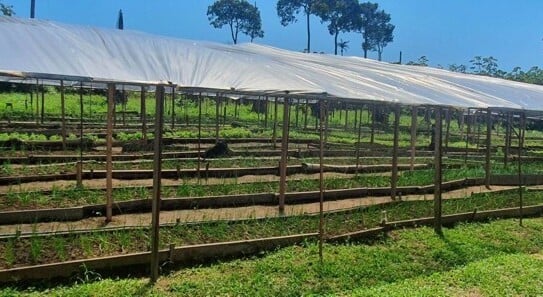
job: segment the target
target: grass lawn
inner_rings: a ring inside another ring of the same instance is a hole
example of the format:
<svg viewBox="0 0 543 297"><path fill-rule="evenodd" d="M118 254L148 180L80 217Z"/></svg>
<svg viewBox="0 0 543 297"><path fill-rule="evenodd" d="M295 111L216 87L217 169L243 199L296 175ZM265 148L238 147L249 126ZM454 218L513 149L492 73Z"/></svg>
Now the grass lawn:
<svg viewBox="0 0 543 297"><path fill-rule="evenodd" d="M324 264L319 264L317 244L309 242L302 246L290 247L257 257L193 268L181 269L161 278L155 286L149 286L147 279L103 279L91 273L84 274L74 282L55 287L5 288L0 291L0 296L40 296L48 294L55 296L289 296L312 295L375 296L536 296L543 293L543 258L541 254L543 247L543 218L526 219L524 227L520 227L517 220L505 220L488 223L462 224L453 229L445 229L443 238L436 236L430 228L411 229L395 231L370 243L354 243L324 246Z"/></svg>

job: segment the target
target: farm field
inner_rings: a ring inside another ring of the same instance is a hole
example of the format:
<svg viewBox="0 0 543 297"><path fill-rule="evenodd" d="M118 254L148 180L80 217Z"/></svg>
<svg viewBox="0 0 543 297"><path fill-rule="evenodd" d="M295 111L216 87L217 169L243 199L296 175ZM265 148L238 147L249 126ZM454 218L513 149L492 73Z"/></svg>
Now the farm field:
<svg viewBox="0 0 543 297"><path fill-rule="evenodd" d="M0 293L5 296L38 296L44 294L59 296L87 296L92 295L113 296L177 296L181 295L200 296L271 296L294 296L314 294L321 295L356 296L419 296L423 295L440 296L464 296L472 294L479 296L513 295L518 296L535 296L541 294L541 283L543 276L539 268L542 263L541 255L543 222L541 218L525 220L524 227L520 227L517 220L501 220L488 223L461 224L452 229L445 229L443 237L436 237L430 227L395 231L369 242L329 245L324 246L324 264L319 264L317 244L310 242L246 259L208 265L201 267L177 269L160 278L156 286L149 286L147 280L137 277L117 279L88 272L65 284L51 286L44 284L38 287L26 288L10 287L2 289Z"/></svg>
<svg viewBox="0 0 543 297"><path fill-rule="evenodd" d="M508 144L502 115L496 115L496 125L487 132L483 113L460 120L465 115L451 109L448 120L443 121L444 131L441 170L436 171L432 111L420 107L416 115L417 129L411 129L413 115L410 108L403 108L397 121L392 109L382 109L379 123L376 108L370 105L332 104L326 122L320 123L314 107L306 101L292 101L287 131L283 121L283 104L258 100L217 100L180 95L166 101L160 176L161 216L159 249L164 263L186 272L186 267L227 259L257 255L283 248L264 257L287 256L297 250L308 256L313 253L320 225L319 200L323 199L323 238L328 242L324 248L326 255L347 253L345 249L363 249L365 245L333 245L337 238L363 237L377 230L377 246L392 244L382 234L394 237L402 227L429 225L436 214L434 200L436 175L440 174L442 198L441 213L450 225L465 221L485 221L501 217L522 217L536 225L543 206L542 134L534 129L525 131L523 144L513 137ZM118 262L144 273L151 242L151 206L156 165L154 150L154 99L146 100L145 120L140 112L139 93L129 93L127 102L118 104L112 138L112 155L107 153L106 117L107 105L103 95L86 93L81 97L77 92L66 93L65 114L60 114L60 95L54 87L45 92L46 103L41 114L37 98L31 103L28 94L0 94L0 277L37 279L38 271L49 264L58 277L93 280L123 266L116 267ZM179 260L183 265L175 266L175 257L184 257L183 249L213 248L222 245L247 245L233 255L215 251L201 258ZM197 283L171 284L168 294L203 295L237 295L226 285L224 292L206 291ZM374 291L356 287L354 283L317 289L301 288L307 293L368 294ZM428 263L427 271L437 273L462 268L450 263ZM384 283L365 279L374 290L395 290L387 284L399 282L401 277ZM138 280L95 281L88 285L122 286ZM259 287L255 295L276 293L274 287ZM483 257L462 264L478 266L478 261L493 261L493 257ZM320 270L330 281L333 273L324 263ZM420 282L439 282L428 273ZM322 130L324 152L320 159L320 125ZM112 211L112 221L104 223L107 211ZM284 131L288 133L288 143L281 144ZM59 293L66 294L83 287L73 287ZM285 203L284 210L278 210L282 196ZM112 198L112 207L108 209L107 196ZM487 134L491 136L491 147L487 146ZM284 295L292 295L296 290L288 289ZM107 270L101 261L111 261ZM84 104L82 113L79 105L82 97ZM412 142L413 132L418 137Z"/></svg>

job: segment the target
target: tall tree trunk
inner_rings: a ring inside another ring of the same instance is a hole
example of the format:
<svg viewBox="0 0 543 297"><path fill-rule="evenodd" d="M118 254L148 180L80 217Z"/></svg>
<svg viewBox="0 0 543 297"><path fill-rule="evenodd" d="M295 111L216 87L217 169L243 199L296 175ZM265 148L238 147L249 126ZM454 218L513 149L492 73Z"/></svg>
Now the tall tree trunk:
<svg viewBox="0 0 543 297"><path fill-rule="evenodd" d="M335 49L334 54L337 55L338 53L338 38L339 32L336 32L334 37L334 41Z"/></svg>
<svg viewBox="0 0 543 297"><path fill-rule="evenodd" d="M311 42L310 25L310 14L308 13L306 13L307 21L307 52L310 53L311 53Z"/></svg>

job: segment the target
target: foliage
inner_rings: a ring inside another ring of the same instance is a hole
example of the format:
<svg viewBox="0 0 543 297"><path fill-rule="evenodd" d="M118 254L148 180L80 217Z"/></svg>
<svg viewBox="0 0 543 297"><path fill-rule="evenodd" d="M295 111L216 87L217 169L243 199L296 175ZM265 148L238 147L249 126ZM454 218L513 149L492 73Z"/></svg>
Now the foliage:
<svg viewBox="0 0 543 297"><path fill-rule="evenodd" d="M338 53L338 38L339 34L357 30L360 26L360 14L359 12L360 8L357 0L322 0L316 7L316 14L321 18L321 22L328 23L328 30L330 35L334 36L334 52L336 56Z"/></svg>
<svg viewBox="0 0 543 297"><path fill-rule="evenodd" d="M417 66L421 66L425 67L428 66L428 62L429 62L428 58L426 56L422 56L418 58L417 61L411 61L406 64L408 65Z"/></svg>
<svg viewBox="0 0 543 297"><path fill-rule="evenodd" d="M344 41L342 38L338 44L339 48L340 47L341 56L343 56L344 52L348 49L349 49L349 44L348 46L349 41Z"/></svg>
<svg viewBox="0 0 543 297"><path fill-rule="evenodd" d="M360 4L361 22L360 30L363 35L363 39L362 48L364 52L364 58L367 58L367 52L375 50L378 52L378 60L381 61L384 48L391 42L393 41L393 32L396 26L390 24L391 16L383 10L378 10L378 4L368 2Z"/></svg>
<svg viewBox="0 0 543 297"><path fill-rule="evenodd" d="M307 35L307 46L305 50L308 52L311 52L311 44L310 21L310 15L314 13L314 8L317 4L318 0L279 0L277 3L277 13L283 26L287 26L288 24L293 23L297 21L296 15L303 11L306 17Z"/></svg>
<svg viewBox="0 0 543 297"><path fill-rule="evenodd" d="M13 10L13 6L11 5L4 4L0 2L0 13L5 16L11 16L15 15L15 11Z"/></svg>
<svg viewBox="0 0 543 297"><path fill-rule="evenodd" d="M211 25L217 28L221 28L226 25L229 27L233 43L237 45L239 32L245 34L251 37L251 40L257 37L263 37L262 25L260 15L258 8L252 5L247 0L219 0L208 7L207 15Z"/></svg>

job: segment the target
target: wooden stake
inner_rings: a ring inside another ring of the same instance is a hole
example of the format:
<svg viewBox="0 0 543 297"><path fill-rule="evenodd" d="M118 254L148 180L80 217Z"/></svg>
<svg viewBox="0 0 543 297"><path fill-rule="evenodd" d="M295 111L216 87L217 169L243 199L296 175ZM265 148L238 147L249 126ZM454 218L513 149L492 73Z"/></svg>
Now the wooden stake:
<svg viewBox="0 0 543 297"><path fill-rule="evenodd" d="M144 86L142 86L140 92L140 116L142 124L142 138L147 141L147 127L146 108L146 91Z"/></svg>
<svg viewBox="0 0 543 297"><path fill-rule="evenodd" d="M114 115L115 95L116 90L115 88L115 84L108 84L108 99L107 120L106 143L106 223L112 222L112 210L113 198L112 191L113 193L112 184L112 156L113 134L113 119Z"/></svg>
<svg viewBox="0 0 543 297"><path fill-rule="evenodd" d="M526 127L526 116L524 112L520 116L519 130L518 137L518 151L519 149L518 156L518 181L519 189L518 187L519 195L519 209L520 217L519 222L520 226L523 226L523 209L524 205L523 196L522 161L522 156L524 144L524 140Z"/></svg>
<svg viewBox="0 0 543 297"><path fill-rule="evenodd" d="M492 119L492 115L491 110L489 107L486 112L487 113L486 120L487 127L486 130L486 144L485 165L485 187L490 190L490 186L491 164L491 141Z"/></svg>
<svg viewBox="0 0 543 297"><path fill-rule="evenodd" d="M220 107L220 103L221 99L218 95L216 98L216 121L215 125L216 143L220 142L219 141L220 121L219 117Z"/></svg>
<svg viewBox="0 0 543 297"><path fill-rule="evenodd" d="M151 283L155 283L159 276L159 237L160 219L161 197L161 172L162 150L162 140L163 116L164 86L157 86L155 91L156 101L154 143L153 193L152 206L152 220L151 227L152 231L151 238Z"/></svg>
<svg viewBox="0 0 543 297"><path fill-rule="evenodd" d="M175 94L176 96L175 91L176 93L175 87L172 87L171 90L172 90L171 99L171 116L172 114L171 123L171 129L174 130L175 128L175 115L176 117L175 110Z"/></svg>
<svg viewBox="0 0 543 297"><path fill-rule="evenodd" d="M320 107L320 134L319 132L320 140L319 163L320 163L319 178L319 190L320 194L319 199L319 259L322 265L323 259L323 253L324 231L324 215L323 213L324 209L323 205L324 201L324 190L325 192L324 183L324 174L323 165L324 153L323 116L325 112L325 106L321 100L319 103Z"/></svg>
<svg viewBox="0 0 543 297"><path fill-rule="evenodd" d="M434 181L434 230L438 235L442 235L442 178L442 108L438 106L435 110L435 138L434 161L435 170Z"/></svg>
<svg viewBox="0 0 543 297"><path fill-rule="evenodd" d="M277 130L278 118L277 120L278 114L278 99L279 98L275 97L274 106L274 117L273 130L273 134L272 138L273 148L276 148L277 134Z"/></svg>
<svg viewBox="0 0 543 297"><path fill-rule="evenodd" d="M289 122L289 100L286 96L284 99L283 112L283 126L282 139L281 152L280 173L279 196L279 211L282 215L284 212L285 205L286 183L287 169L288 147Z"/></svg>
<svg viewBox="0 0 543 297"><path fill-rule="evenodd" d="M60 81L61 101L61 126L62 146L62 150L66 152L66 130L65 111L65 95L64 84L63 80Z"/></svg>
<svg viewBox="0 0 543 297"><path fill-rule="evenodd" d="M410 157L410 170L414 172L414 167L416 152L417 131L418 117L418 110L416 106L412 107L411 129L411 137L410 150L411 148Z"/></svg>
<svg viewBox="0 0 543 297"><path fill-rule="evenodd" d="M399 143L399 124L401 112L401 108L400 105L396 105L394 111L394 132L393 141L392 164L391 188L391 196L392 200L396 200L397 194L398 170L398 149Z"/></svg>

